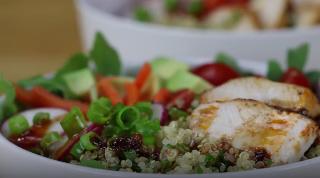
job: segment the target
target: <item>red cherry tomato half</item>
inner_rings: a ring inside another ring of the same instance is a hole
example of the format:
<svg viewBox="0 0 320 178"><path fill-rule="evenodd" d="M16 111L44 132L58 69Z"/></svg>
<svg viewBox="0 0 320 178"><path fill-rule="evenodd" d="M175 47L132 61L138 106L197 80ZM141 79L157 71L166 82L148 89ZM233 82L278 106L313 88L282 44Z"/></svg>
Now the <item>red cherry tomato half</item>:
<svg viewBox="0 0 320 178"><path fill-rule="evenodd" d="M207 14L218 8L223 6L227 6L240 5L240 6L245 5L250 1L248 0L203 0L203 2L205 10L205 14Z"/></svg>
<svg viewBox="0 0 320 178"><path fill-rule="evenodd" d="M309 81L303 73L298 70L293 68L289 68L283 75L281 81L282 82L286 83L293 84L305 87L310 88L310 83Z"/></svg>
<svg viewBox="0 0 320 178"><path fill-rule="evenodd" d="M234 70L230 67L224 64L216 63L212 64L208 64L202 65L192 70L193 73L204 79L213 85L218 86L230 80L231 79L238 78L240 75Z"/></svg>

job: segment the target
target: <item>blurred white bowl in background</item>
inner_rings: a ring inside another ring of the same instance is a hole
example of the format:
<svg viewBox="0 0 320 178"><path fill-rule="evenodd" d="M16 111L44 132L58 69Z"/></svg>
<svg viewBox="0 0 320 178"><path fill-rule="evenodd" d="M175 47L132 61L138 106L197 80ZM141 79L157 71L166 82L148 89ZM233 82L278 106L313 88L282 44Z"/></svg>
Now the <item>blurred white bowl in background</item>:
<svg viewBox="0 0 320 178"><path fill-rule="evenodd" d="M273 58L279 59L283 63L285 62L287 49L306 42L311 45L310 61L307 67L320 67L318 60L320 57L320 27L316 27L309 29L286 29L269 31L245 32L228 32L209 30L174 27L170 27L154 24L144 24L122 16L120 15L132 7L135 1L131 0L76 0L83 43L85 50L89 50L94 38L95 31L101 31L120 53L123 59L136 59L130 61L130 63L141 62L158 55L199 57L208 56L213 56L218 52L224 51L238 58L245 59L255 59L263 61Z"/></svg>

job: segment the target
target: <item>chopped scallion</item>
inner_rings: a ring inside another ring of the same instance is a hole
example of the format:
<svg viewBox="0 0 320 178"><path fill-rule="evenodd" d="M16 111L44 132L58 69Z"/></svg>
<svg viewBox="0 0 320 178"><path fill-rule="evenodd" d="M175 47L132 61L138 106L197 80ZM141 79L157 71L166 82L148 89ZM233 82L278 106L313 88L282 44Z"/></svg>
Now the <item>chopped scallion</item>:
<svg viewBox="0 0 320 178"><path fill-rule="evenodd" d="M74 136L76 134L80 133L86 126L86 122L84 117L82 113L79 108L73 108L65 117L60 123L63 129L68 136L70 138Z"/></svg>
<svg viewBox="0 0 320 178"><path fill-rule="evenodd" d="M16 115L9 119L8 124L8 125L10 131L10 135L20 135L26 131L30 128L29 124L27 120L24 116L20 115Z"/></svg>
<svg viewBox="0 0 320 178"><path fill-rule="evenodd" d="M97 149L97 145L96 147L92 142L91 139L97 135L94 132L90 132L84 135L80 138L80 144L82 147L83 148L86 150L90 151L95 150Z"/></svg>

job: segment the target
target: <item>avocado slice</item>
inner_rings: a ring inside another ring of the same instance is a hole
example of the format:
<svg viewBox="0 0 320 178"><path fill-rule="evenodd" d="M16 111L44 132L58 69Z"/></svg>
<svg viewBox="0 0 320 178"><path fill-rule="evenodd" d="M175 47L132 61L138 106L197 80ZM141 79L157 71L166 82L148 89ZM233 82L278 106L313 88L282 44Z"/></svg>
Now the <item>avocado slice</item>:
<svg viewBox="0 0 320 178"><path fill-rule="evenodd" d="M168 80L167 84L167 88L171 91L177 91L183 89L189 89L193 91L198 94L199 94L208 89L212 88L212 85L208 83L208 82L197 76L193 74L188 71L178 71Z"/></svg>
<svg viewBox="0 0 320 178"><path fill-rule="evenodd" d="M182 62L169 58L164 57L160 57L151 61L151 63L152 69L155 75L161 80L165 81L167 80L175 74L176 72L181 71L187 71L188 69L188 65Z"/></svg>
<svg viewBox="0 0 320 178"><path fill-rule="evenodd" d="M91 91L95 86L95 79L92 73L89 69L82 69L77 71L69 73L68 73L62 76L62 77L70 91L77 96L81 96Z"/></svg>

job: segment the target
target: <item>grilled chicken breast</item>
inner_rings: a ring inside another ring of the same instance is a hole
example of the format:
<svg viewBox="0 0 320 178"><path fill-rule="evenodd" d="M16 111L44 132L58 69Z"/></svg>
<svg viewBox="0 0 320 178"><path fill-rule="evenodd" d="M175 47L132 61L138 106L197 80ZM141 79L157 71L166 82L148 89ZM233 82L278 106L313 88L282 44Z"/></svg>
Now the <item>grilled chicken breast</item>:
<svg viewBox="0 0 320 178"><path fill-rule="evenodd" d="M238 7L223 7L223 8L216 9L218 10L212 12L205 20L205 25L209 27L228 30L239 31L254 31L258 29L259 29L259 25L253 13L246 9Z"/></svg>
<svg viewBox="0 0 320 178"><path fill-rule="evenodd" d="M245 150L255 148L263 148L270 154L274 164L283 164L293 162L300 160L305 152L310 147L317 137L318 127L314 121L302 115L277 109L260 102L252 100L247 100L240 99L228 101L201 104L197 109L195 109L191 116L190 126L194 132L205 132L214 141L218 141L222 139L227 140L236 148Z"/></svg>
<svg viewBox="0 0 320 178"><path fill-rule="evenodd" d="M265 28L277 28L285 26L288 18L286 14L289 8L290 3L289 0L252 0L250 4L251 7L257 15L260 21L262 26Z"/></svg>
<svg viewBox="0 0 320 178"><path fill-rule="evenodd" d="M263 102L267 104L290 110L301 113L308 116L313 117L317 117L320 113L320 106L317 98L310 89L305 88L294 85L275 82L266 79L253 77L246 77L232 80L222 85L207 92L203 95L201 99L202 103L207 103L215 101L223 101L235 99L239 98L246 99L251 99Z"/></svg>

